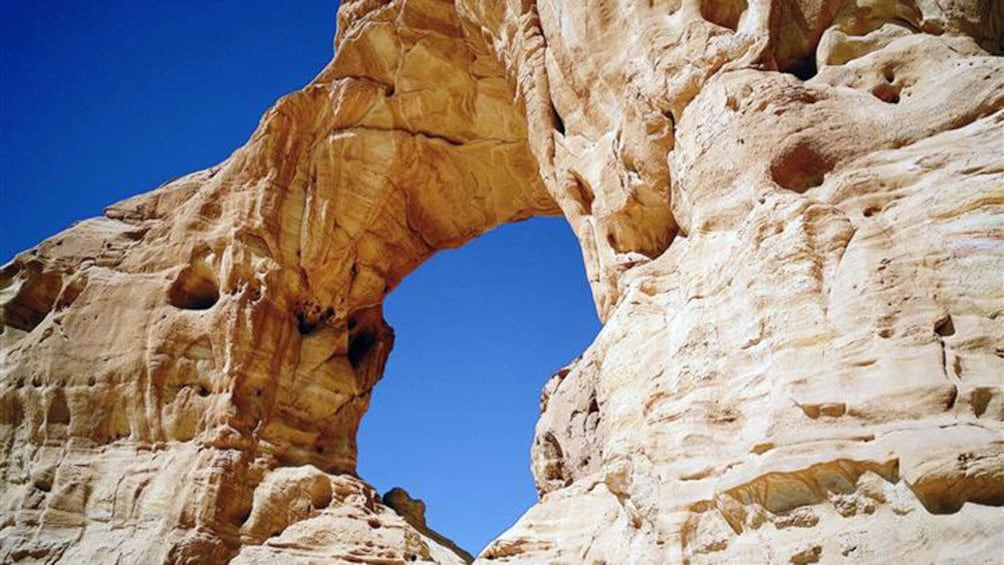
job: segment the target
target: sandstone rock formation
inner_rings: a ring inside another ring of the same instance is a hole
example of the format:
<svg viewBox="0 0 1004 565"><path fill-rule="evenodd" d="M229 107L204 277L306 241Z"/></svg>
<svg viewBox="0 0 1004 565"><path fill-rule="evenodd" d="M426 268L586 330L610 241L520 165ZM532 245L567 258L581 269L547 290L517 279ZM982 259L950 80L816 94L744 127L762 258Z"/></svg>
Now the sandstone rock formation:
<svg viewBox="0 0 1004 565"><path fill-rule="evenodd" d="M577 235L604 328L582 357L554 376L544 391L532 458L541 500L478 557L484 563L623 563L1004 562L1004 70L1001 3L990 0L587 0L347 0L340 6L334 59L309 85L277 102L247 144L223 163L120 203L19 255L0 272L0 435L0 562L64 563L464 562L445 539L425 528L419 506L400 492L384 501L355 474L355 433L394 341L380 310L383 298L422 261L500 224L536 215L564 215Z"/></svg>

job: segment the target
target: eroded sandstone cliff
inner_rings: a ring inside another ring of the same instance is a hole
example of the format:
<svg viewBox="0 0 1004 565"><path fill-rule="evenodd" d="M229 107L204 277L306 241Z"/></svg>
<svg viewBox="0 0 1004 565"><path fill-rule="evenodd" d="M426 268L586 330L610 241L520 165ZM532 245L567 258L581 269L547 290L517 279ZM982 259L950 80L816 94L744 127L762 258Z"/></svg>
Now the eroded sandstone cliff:
<svg viewBox="0 0 1004 565"><path fill-rule="evenodd" d="M577 235L604 328L587 351L546 385L532 454L540 502L478 557L483 562L530 563L811 562L1002 562L1004 483L1004 104L1001 4L991 0L703 0L455 0L356 0L342 2L334 59L307 87L280 100L264 117L250 141L223 163L118 204L17 256L0 274L0 439L0 561L49 563L464 562L466 556L424 525L420 505L400 492L382 500L355 472L355 433L394 341L380 310L383 299L409 272L438 250L460 245L499 224L536 215L564 215Z"/></svg>

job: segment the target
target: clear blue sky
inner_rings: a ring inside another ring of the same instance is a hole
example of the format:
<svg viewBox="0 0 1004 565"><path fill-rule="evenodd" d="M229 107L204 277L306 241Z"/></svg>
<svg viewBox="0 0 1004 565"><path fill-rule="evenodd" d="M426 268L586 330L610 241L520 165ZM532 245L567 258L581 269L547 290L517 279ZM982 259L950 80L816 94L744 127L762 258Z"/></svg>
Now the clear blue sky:
<svg viewBox="0 0 1004 565"><path fill-rule="evenodd" d="M225 158L248 138L263 111L283 94L306 84L331 57L336 4L333 0L247 0L153 1L6 0L0 31L0 263L82 218L100 214L104 206ZM360 474L382 491L399 484L427 502L429 524L474 553L513 521L536 499L529 470L529 449L541 386L552 372L584 350L598 329L576 242L561 219L538 219L499 228L461 249L438 254L403 283L387 300L386 315L397 332L397 344L360 434Z"/></svg>

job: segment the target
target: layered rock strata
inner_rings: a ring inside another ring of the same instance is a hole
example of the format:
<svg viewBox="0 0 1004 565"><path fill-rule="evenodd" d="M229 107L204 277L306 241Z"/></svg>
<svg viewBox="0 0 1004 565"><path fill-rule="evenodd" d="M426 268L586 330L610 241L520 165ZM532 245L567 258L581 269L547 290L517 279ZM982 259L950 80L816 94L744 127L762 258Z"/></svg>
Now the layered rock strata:
<svg viewBox="0 0 1004 565"><path fill-rule="evenodd" d="M990 2L771 0L701 1L353 0L339 7L335 57L311 83L269 109L249 142L224 162L108 208L16 257L0 272L0 561L57 563L464 562L467 556L425 526L420 505L400 492L383 499L355 475L356 431L394 342L381 302L407 274L438 250L458 246L499 224L539 215L564 215L578 237L603 329L589 348L545 387L532 455L540 501L478 557L499 563L1000 562L1004 512L1004 70L1001 4Z"/></svg>

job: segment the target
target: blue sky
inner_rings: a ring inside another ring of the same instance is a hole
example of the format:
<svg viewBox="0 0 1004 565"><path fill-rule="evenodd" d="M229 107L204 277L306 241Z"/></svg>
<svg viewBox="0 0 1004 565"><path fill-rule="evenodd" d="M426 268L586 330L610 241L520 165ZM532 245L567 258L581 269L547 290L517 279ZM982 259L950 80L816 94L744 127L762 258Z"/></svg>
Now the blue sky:
<svg viewBox="0 0 1004 565"><path fill-rule="evenodd" d="M336 3L331 0L213 0L160 2L52 0L6 0L0 26L0 205L0 263L82 218L100 214L104 206L222 160L247 139L261 115L278 97L307 83L331 57ZM536 499L529 470L529 454L540 389L550 374L580 353L599 330L576 243L562 219L546 218L501 227L458 250L441 252L410 276L387 300L385 314L397 332L397 343L360 433L360 475L382 491L400 485L427 502L429 524L473 553L510 524Z"/></svg>
<svg viewBox="0 0 1004 565"><path fill-rule="evenodd" d="M500 227L457 250L441 252L411 275L386 299L385 316L395 329L397 339L383 380L375 390L370 411L364 418L359 440L359 473L383 491L398 483L426 502L429 523L473 553L507 527L537 499L528 462L541 389L548 377L583 351L599 330L576 241L563 219L541 218Z"/></svg>

